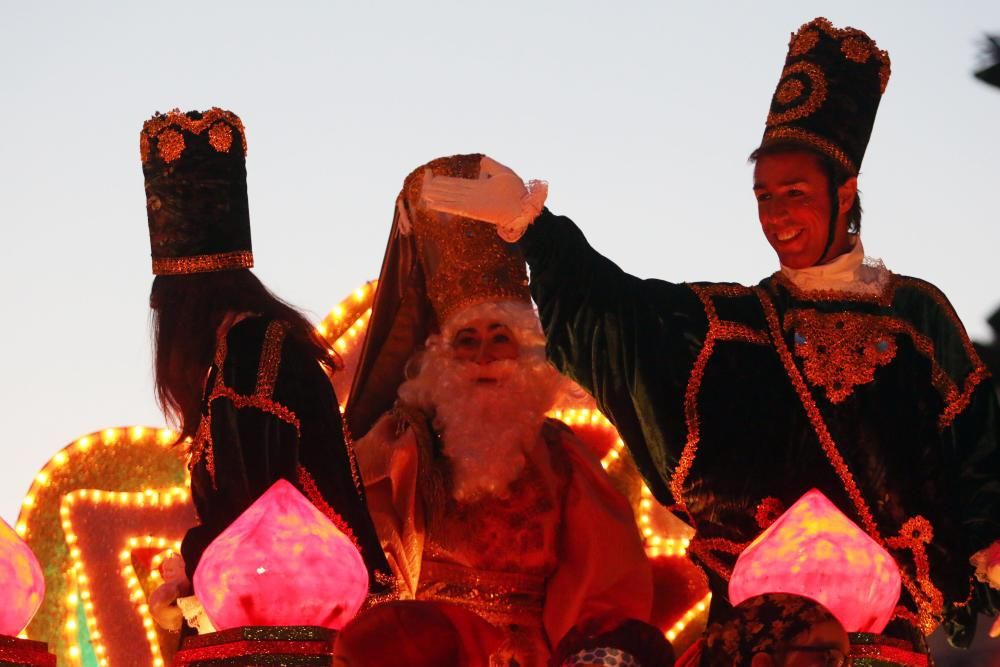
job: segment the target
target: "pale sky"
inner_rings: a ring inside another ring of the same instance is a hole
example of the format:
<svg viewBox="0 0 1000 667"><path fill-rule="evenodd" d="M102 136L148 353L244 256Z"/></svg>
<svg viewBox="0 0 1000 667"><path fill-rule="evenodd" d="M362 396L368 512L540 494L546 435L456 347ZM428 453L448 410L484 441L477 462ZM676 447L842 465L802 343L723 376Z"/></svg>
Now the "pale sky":
<svg viewBox="0 0 1000 667"><path fill-rule="evenodd" d="M818 14L868 31L891 56L894 68L862 172L865 248L897 272L924 277L946 291L974 336L986 337L985 318L1000 301L994 256L999 247L997 179L1000 142L1000 92L972 79L983 31L1000 31L1000 2L777 2L758 3L588 2L169 2L0 2L0 221L0 302L6 310L0 337L0 403L6 428L0 468L0 515L12 524L33 476L58 449L85 433L111 426L163 424L152 394L147 298L151 275L137 132L154 110L224 107L239 113L247 126L250 203L258 275L281 296L320 317L356 286L378 274L396 193L409 170L434 157L461 152L486 152L528 177L549 180L551 209L572 216L597 248L636 275L669 279L757 281L777 267L757 225L746 156L759 139L791 31Z"/></svg>

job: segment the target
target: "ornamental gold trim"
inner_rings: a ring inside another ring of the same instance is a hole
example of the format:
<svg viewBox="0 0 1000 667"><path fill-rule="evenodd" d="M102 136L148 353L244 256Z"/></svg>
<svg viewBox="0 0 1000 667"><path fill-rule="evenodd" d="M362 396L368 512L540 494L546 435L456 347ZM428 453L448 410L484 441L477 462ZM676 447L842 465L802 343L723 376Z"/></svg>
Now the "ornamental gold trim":
<svg viewBox="0 0 1000 667"><path fill-rule="evenodd" d="M852 174L858 174L858 169L844 151L832 141L822 138L816 134L800 128L788 126L781 126L768 129L765 133L761 146L780 141L789 141L803 144L817 150L833 159L846 169Z"/></svg>
<svg viewBox="0 0 1000 667"><path fill-rule="evenodd" d="M179 275L240 269L248 269L254 266L253 256L250 250L171 258L152 258L152 270L155 275Z"/></svg>
<svg viewBox="0 0 1000 667"><path fill-rule="evenodd" d="M800 98L805 91L805 87L802 82L803 77L809 81L809 95L804 101L783 111L773 111L768 115L766 123L769 127L783 124L809 116L816 112L826 101L828 88L826 78L821 68L809 61L799 61L786 67L782 73L775 99L782 106L788 105Z"/></svg>
<svg viewBox="0 0 1000 667"><path fill-rule="evenodd" d="M213 106L199 119L192 119L178 109L174 109L165 114L159 114L144 122L140 135L140 156L143 163L149 162L151 155L150 139L157 139L157 151L164 162L169 163L180 158L185 146L182 132L186 131L199 136L204 130L209 130L209 143L218 153L229 152L232 144L232 127L240 133L244 157L247 151L244 126L241 120L236 114Z"/></svg>

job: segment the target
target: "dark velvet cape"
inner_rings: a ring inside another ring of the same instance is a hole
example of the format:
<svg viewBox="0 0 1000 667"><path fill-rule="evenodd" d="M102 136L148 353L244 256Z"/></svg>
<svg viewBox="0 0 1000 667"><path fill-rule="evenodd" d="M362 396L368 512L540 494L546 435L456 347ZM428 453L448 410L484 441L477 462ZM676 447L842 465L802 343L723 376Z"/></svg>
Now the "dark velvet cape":
<svg viewBox="0 0 1000 667"><path fill-rule="evenodd" d="M191 489L200 524L187 532L181 547L188 575L191 579L205 548L280 477L291 482L348 535L353 537L369 570L370 597L390 594L392 576L367 509L363 488L350 443L346 442L337 399L327 374L302 343L285 334L284 324L255 316L232 325L219 349L207 380L202 425L193 441L191 463Z"/></svg>
<svg viewBox="0 0 1000 667"><path fill-rule="evenodd" d="M531 287L546 332L549 358L564 373L588 390L618 429L655 496L698 530L689 552L708 574L713 596L710 620L719 620L728 614L727 582L738 553L782 511L809 490L817 487L850 518L890 549L907 579L900 602L903 609L886 632L922 641L916 625L942 619L954 643L967 645L974 633L976 612L997 613L998 595L973 579L969 556L1000 538L1000 450L997 445L997 402L985 371L947 299L928 282L893 275L878 298L800 291L776 274L754 287L714 283L674 284L630 276L594 250L571 220L544 211L520 242L531 268Z"/></svg>

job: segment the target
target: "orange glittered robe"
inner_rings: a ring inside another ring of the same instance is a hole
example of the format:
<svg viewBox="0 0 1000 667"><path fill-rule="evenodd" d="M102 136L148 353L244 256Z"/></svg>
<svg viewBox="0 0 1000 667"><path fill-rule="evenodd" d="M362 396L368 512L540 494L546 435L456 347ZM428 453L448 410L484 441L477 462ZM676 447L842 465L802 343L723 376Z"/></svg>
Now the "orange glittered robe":
<svg viewBox="0 0 1000 667"><path fill-rule="evenodd" d="M492 665L545 666L551 649L575 625L589 621L610 623L627 617L648 621L652 597L651 572L630 505L613 487L596 459L565 425L549 420L543 425L536 446L526 454L526 467L504 498L490 497L466 504L454 500L445 482L447 465L426 416L417 410L399 409L383 417L356 446L372 517L391 566L396 573L401 597L452 602L471 609L504 631L506 641L492 658Z"/></svg>

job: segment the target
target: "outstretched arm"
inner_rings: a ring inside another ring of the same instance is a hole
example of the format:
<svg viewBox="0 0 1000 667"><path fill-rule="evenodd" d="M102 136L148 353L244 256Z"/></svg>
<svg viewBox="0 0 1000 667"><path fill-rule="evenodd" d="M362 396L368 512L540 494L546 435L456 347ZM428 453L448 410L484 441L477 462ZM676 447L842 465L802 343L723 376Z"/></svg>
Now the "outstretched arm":
<svg viewBox="0 0 1000 667"><path fill-rule="evenodd" d="M479 180L428 176L422 187L424 204L436 210L494 223L506 239L518 238L531 270L531 287L546 334L548 358L559 370L589 391L620 432L657 498L670 503L667 482L677 462L684 440L683 394L709 325L701 300L687 285L640 279L630 275L593 249L571 220L540 209L543 187L527 188L512 171L485 157Z"/></svg>

